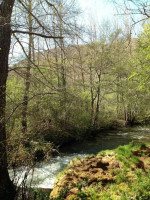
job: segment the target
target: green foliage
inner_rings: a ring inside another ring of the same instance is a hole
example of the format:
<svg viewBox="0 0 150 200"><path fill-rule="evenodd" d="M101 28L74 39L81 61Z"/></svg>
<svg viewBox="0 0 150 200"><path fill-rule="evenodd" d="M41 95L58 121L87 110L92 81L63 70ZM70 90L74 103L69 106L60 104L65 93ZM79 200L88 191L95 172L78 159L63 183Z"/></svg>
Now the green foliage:
<svg viewBox="0 0 150 200"><path fill-rule="evenodd" d="M127 174L127 170L124 168L121 170L117 171L116 182L118 184L119 184L123 182L127 182L128 180L128 178L126 174Z"/></svg>
<svg viewBox="0 0 150 200"><path fill-rule="evenodd" d="M26 198L29 199L34 200L32 199L37 200L49 200L49 195L48 191L45 191L41 189L30 189L32 188L28 189L25 191L26 195ZM22 200L22 197L21 192L20 190L17 196L17 200Z"/></svg>
<svg viewBox="0 0 150 200"><path fill-rule="evenodd" d="M64 200L68 191L68 187L66 185L66 187L62 189L59 193L59 196L53 200Z"/></svg>
<svg viewBox="0 0 150 200"><path fill-rule="evenodd" d="M112 150L104 150L102 151L101 151L97 154L100 155L114 155L114 151Z"/></svg>
<svg viewBox="0 0 150 200"><path fill-rule="evenodd" d="M84 191L84 190L78 193L77 196L77 197L82 199L87 200L89 199L94 200L98 199L98 193L99 189L96 185L96 187L92 187L87 189L87 190Z"/></svg>
<svg viewBox="0 0 150 200"><path fill-rule="evenodd" d="M90 158L96 155L94 154L89 154L91 155L86 155L85 158Z"/></svg>
<svg viewBox="0 0 150 200"><path fill-rule="evenodd" d="M136 59L137 57L136 64L140 65L139 66L138 71L133 73L134 74L130 77L134 77L134 76L140 81L139 90L147 90L145 91L149 92L150 81L150 67L149 63L150 59L150 52L149 54L150 46L150 36L149 38L150 30L150 24L145 24L143 28L144 29L140 36L139 37L137 49L136 50L137 52Z"/></svg>
<svg viewBox="0 0 150 200"><path fill-rule="evenodd" d="M37 189L33 189L32 193L34 194L35 200L43 200L41 199L45 200L49 200L49 194L44 192L45 191L42 191Z"/></svg>
<svg viewBox="0 0 150 200"><path fill-rule="evenodd" d="M135 143L131 143L128 145L118 147L117 152L118 154L117 159L124 163L124 166L129 168L130 166L134 164L138 164L139 163L139 159L138 157L133 155L132 150L139 147L137 146L139 145L133 144Z"/></svg>

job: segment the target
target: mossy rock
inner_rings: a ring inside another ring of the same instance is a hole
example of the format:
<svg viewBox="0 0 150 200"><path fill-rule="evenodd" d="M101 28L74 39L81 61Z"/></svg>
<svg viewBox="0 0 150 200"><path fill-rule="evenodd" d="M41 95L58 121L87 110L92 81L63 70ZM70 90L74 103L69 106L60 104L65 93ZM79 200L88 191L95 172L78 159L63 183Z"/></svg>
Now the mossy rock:
<svg viewBox="0 0 150 200"><path fill-rule="evenodd" d="M113 151L103 151L96 155L92 155L83 159L73 159L65 170L59 174L55 182L54 188L50 196L50 200L59 200L64 199L68 200L75 199L73 200L88 199L98 199L103 200L112 199L116 200L137 199L150 200L150 157L149 155L150 149L149 145L141 144L135 144L131 143L128 145L119 147Z"/></svg>

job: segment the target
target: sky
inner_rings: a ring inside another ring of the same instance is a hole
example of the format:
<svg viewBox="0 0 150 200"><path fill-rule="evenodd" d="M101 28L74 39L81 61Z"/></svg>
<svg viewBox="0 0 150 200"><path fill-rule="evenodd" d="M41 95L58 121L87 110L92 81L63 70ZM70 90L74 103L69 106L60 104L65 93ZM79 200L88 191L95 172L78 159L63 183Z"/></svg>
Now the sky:
<svg viewBox="0 0 150 200"><path fill-rule="evenodd" d="M86 20L93 19L93 18L100 22L104 19L107 20L113 19L112 18L113 15L114 17L115 10L113 5L108 2L108 0L78 0L79 6L80 4L82 11L83 9L84 17Z"/></svg>
<svg viewBox="0 0 150 200"><path fill-rule="evenodd" d="M93 21L100 23L101 23L104 21L110 21L110 23L115 23L119 24L126 23L127 21L131 23L132 23L128 17L124 15L119 15L119 13L123 13L125 11L121 10L122 7L117 6L112 3L110 3L110 0L78 0L79 5L83 11L83 17L84 23L86 23L88 24ZM137 24L134 28L132 32L133 32L133 37L137 37L139 33L141 30L141 25L139 24ZM137 17L139 16L134 16Z"/></svg>

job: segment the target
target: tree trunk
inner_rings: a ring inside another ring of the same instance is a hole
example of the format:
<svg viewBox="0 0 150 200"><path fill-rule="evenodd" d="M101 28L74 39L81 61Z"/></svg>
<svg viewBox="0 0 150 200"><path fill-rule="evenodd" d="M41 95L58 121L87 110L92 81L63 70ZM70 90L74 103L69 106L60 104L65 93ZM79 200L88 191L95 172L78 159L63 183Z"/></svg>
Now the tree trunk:
<svg viewBox="0 0 150 200"><path fill-rule="evenodd" d="M60 78L61 88L62 94L60 103L62 108L63 108L63 111L62 111L64 114L63 125L64 129L66 129L67 121L67 112L66 103L67 99L66 90L66 66L65 59L66 59L64 51L65 51L64 45L63 32L64 29L63 24L63 16L64 18L63 10L63 6L61 1L60 0L59 9L59 15L58 24L59 34L61 38L60 39L60 58L61 62L60 71Z"/></svg>
<svg viewBox="0 0 150 200"><path fill-rule="evenodd" d="M93 128L93 124L94 112L94 103L95 101L93 87L93 78L92 73L92 69L90 66L90 86L91 100L91 116L90 123Z"/></svg>
<svg viewBox="0 0 150 200"><path fill-rule="evenodd" d="M77 48L79 59L80 68L81 72L82 81L84 92L85 90L85 83L84 70L82 58L82 55L79 43L78 38L77 39Z"/></svg>
<svg viewBox="0 0 150 200"><path fill-rule="evenodd" d="M58 82L57 80L58 84L57 82L58 85L58 88L60 88L60 69L58 61L59 60L58 57L58 46L56 40L54 40L54 44L55 54L55 62L57 73L57 78ZM56 36L56 26L54 22L53 24L53 28L54 36ZM55 20L54 18L53 20Z"/></svg>
<svg viewBox="0 0 150 200"><path fill-rule="evenodd" d="M24 104L23 102L22 118L22 130L23 134L26 134L27 132L28 127L27 122L27 118L28 102L29 95L30 83L30 78L31 74L30 76L31 66L32 54L33 52L33 58L34 56L34 49L33 45L34 47L33 36L31 35L29 35L28 54L28 59L26 75L25 84L25 91L23 100ZM28 7L29 14L28 15L29 31L30 32L32 32L32 18L31 14L32 10L32 0L29 0Z"/></svg>
<svg viewBox="0 0 150 200"><path fill-rule="evenodd" d="M5 200L13 200L15 195L15 189L9 177L7 166L7 159L6 142L7 138L6 137L5 114L6 98L6 84L8 73L8 57L10 48L11 36L11 30L10 23L13 5L14 5L14 0L4 0L0 5L0 199Z"/></svg>
<svg viewBox="0 0 150 200"><path fill-rule="evenodd" d="M101 82L101 69L100 72L98 75L98 83L97 96L97 100L96 109L94 123L94 127L97 128L98 122L99 109L100 105L100 94L101 90L100 86Z"/></svg>

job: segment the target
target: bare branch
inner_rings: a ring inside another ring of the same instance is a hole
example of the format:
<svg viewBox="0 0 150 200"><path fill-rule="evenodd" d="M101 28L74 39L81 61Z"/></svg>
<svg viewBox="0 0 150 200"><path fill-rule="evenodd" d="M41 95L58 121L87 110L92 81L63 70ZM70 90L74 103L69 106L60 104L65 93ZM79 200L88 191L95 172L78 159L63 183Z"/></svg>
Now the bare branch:
<svg viewBox="0 0 150 200"><path fill-rule="evenodd" d="M18 33L22 34L35 35L40 37L47 38L52 39L50 38L55 39L63 39L63 37L57 36L50 36L52 35L49 36L44 34L32 32L26 31L16 30L12 30L12 33Z"/></svg>

